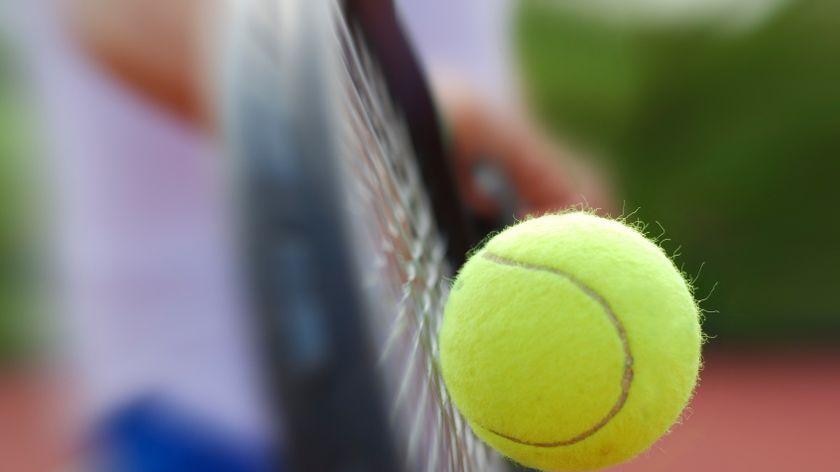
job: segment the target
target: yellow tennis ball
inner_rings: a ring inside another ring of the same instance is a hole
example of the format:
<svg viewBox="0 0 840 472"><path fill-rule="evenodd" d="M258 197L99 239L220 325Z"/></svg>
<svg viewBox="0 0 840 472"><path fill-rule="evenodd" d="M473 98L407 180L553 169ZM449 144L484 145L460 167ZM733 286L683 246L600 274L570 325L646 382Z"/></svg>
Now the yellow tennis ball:
<svg viewBox="0 0 840 472"><path fill-rule="evenodd" d="M439 338L441 370L452 399L477 435L501 453L526 466L548 470L589 470L622 462L642 452L670 428L686 405L696 384L700 364L701 336L697 306L686 281L660 247L636 230L620 222L581 212L539 217L519 223L496 235L471 257L458 274L447 304Z"/></svg>

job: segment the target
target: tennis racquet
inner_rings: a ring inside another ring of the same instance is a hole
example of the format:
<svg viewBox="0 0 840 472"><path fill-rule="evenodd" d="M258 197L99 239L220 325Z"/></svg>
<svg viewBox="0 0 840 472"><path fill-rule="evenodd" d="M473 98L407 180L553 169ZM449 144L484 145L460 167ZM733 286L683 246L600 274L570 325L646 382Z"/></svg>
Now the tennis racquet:
<svg viewBox="0 0 840 472"><path fill-rule="evenodd" d="M283 454L294 470L457 471L504 471L506 463L476 439L448 397L438 369L436 336L453 269L461 264L469 247L476 242L456 191L435 110L422 73L400 29L393 4L385 0L242 0L236 4L226 55L225 128L235 159L251 297L272 381Z"/></svg>

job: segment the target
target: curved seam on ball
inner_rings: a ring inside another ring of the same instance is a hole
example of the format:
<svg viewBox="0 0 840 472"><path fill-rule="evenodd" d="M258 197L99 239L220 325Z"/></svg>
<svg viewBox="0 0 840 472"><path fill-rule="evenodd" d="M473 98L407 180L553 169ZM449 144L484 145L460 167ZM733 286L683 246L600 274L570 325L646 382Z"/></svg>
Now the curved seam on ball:
<svg viewBox="0 0 840 472"><path fill-rule="evenodd" d="M597 423L581 433L569 439L563 440L546 442L530 441L496 431L480 424L482 428L498 436L513 442L524 445L547 448L571 445L581 441L591 436L611 421L619 412L626 402L634 375L633 366L633 357L630 349L625 327L605 298L592 288L569 273L555 268L510 259L485 251L482 255L485 259L498 264L530 270L545 272L556 275L568 280L603 308L609 320L614 327L621 342L625 358L624 372L621 383L621 392L616 402L607 414Z"/></svg>

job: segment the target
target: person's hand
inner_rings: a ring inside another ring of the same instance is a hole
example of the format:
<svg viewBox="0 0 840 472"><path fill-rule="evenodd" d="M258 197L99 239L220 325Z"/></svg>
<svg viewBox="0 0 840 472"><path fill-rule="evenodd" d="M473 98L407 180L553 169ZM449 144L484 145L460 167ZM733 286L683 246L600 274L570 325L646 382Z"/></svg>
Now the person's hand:
<svg viewBox="0 0 840 472"><path fill-rule="evenodd" d="M576 206L609 212L615 209L606 177L589 162L564 149L542 132L539 127L521 112L488 105L486 100L451 79L437 86L450 131L457 178L470 208L480 217L507 220L546 213ZM511 189L501 188L507 184Z"/></svg>

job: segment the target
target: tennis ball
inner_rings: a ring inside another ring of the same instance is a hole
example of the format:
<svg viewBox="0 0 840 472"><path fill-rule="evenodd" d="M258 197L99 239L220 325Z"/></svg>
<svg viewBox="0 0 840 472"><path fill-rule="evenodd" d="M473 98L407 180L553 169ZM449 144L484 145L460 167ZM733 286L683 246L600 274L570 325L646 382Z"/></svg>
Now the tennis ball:
<svg viewBox="0 0 840 472"><path fill-rule="evenodd" d="M460 271L449 296L439 337L440 365L447 389L455 404L479 437L507 457L529 467L550 470L589 470L622 462L645 450L676 421L694 390L700 364L701 334L698 309L688 284L660 247L626 224L581 212L531 218L502 231L474 253Z"/></svg>

